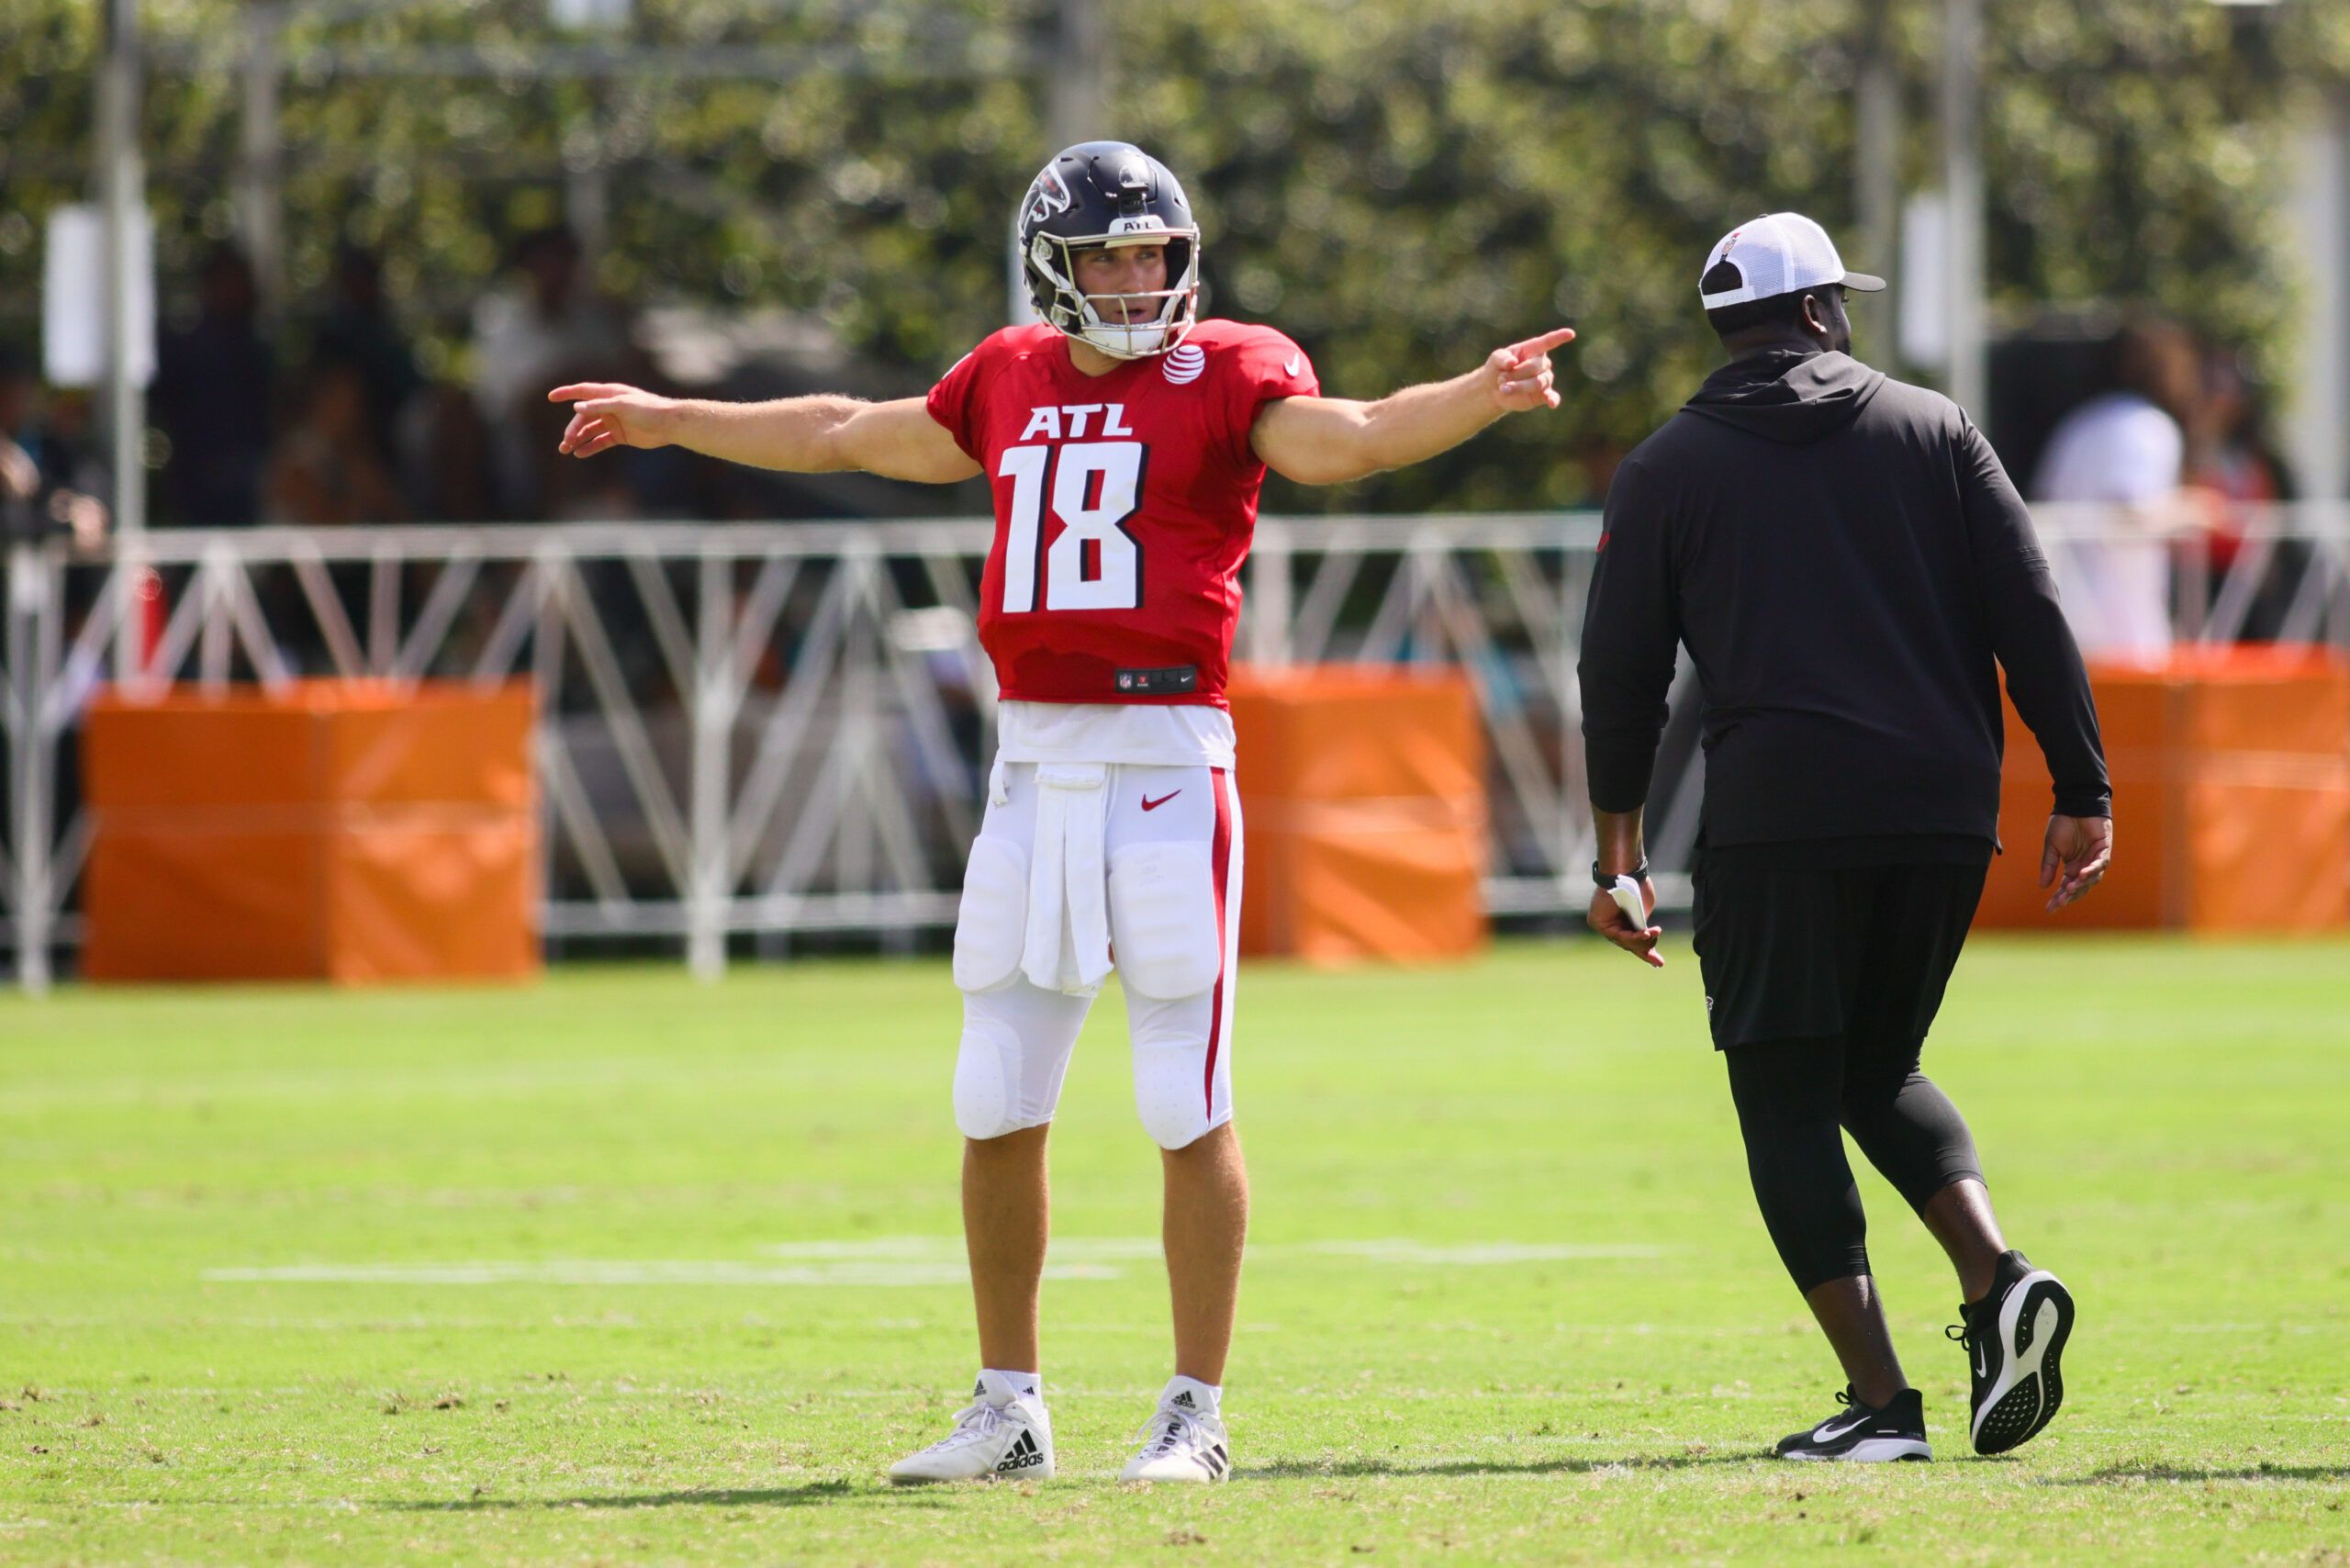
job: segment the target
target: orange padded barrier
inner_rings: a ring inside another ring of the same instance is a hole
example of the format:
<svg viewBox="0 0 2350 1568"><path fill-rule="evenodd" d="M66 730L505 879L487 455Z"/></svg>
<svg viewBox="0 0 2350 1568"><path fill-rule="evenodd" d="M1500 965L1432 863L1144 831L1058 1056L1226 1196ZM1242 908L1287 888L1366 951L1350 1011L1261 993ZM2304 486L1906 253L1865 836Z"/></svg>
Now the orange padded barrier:
<svg viewBox="0 0 2350 1568"><path fill-rule="evenodd" d="M1469 955L1483 945L1487 930L1480 886L1487 859L1487 818L1483 736L1472 692L1458 671L1332 666L1236 671L1227 689L1237 734L1246 854L1240 940L1246 953L1291 955L1328 965L1370 959L1422 961Z"/></svg>
<svg viewBox="0 0 2350 1568"><path fill-rule="evenodd" d="M2009 706L2000 831L2008 853L1995 861L1976 924L1988 926L2188 929L2217 932L2321 931L2350 924L2350 661L2330 648L2251 646L2180 649L2157 666L2092 664L2090 672L2113 784L2117 854L2114 867L2098 889L2058 916L2046 916L2036 874L2052 793L2037 743Z"/></svg>
<svg viewBox="0 0 2350 1568"><path fill-rule="evenodd" d="M83 747L85 790L96 826L86 879L83 975L95 980L324 980L346 983L453 978L523 978L537 972L538 827L531 748L532 699L525 687L487 692L455 684L397 691L380 683L299 682L279 693L173 694L142 702L109 693L92 704Z"/></svg>

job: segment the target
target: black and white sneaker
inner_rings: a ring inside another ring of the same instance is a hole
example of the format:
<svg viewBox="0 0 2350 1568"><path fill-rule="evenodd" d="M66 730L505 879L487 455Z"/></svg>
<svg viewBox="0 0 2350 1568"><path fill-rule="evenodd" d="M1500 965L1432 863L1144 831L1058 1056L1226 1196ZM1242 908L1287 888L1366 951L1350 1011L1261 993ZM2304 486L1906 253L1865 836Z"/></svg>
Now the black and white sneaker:
<svg viewBox="0 0 2350 1568"><path fill-rule="evenodd" d="M1982 1302L1962 1308L1963 1322L1945 1331L1969 1350L1972 1376L1972 1441L1976 1453L1989 1455L2009 1451L2038 1434L2056 1413L2064 1399L2059 1359L2075 1320L2075 1303L2064 1284L2049 1271L2034 1269L2020 1251L2010 1250L2001 1256L1991 1290Z"/></svg>
<svg viewBox="0 0 2350 1568"><path fill-rule="evenodd" d="M1849 1388L1836 1396L1844 1409L1806 1431L1791 1434L1774 1446L1774 1456L1788 1460L1874 1462L1931 1460L1923 1417L1921 1396L1916 1389L1904 1390L1881 1409L1861 1404Z"/></svg>
<svg viewBox="0 0 2350 1568"><path fill-rule="evenodd" d="M1219 1413L1203 1407L1198 1396L1186 1386L1190 1380L1179 1377L1169 1383L1155 1412L1137 1433L1138 1451L1122 1469L1121 1482L1216 1484L1228 1479L1231 1466L1227 1435Z"/></svg>

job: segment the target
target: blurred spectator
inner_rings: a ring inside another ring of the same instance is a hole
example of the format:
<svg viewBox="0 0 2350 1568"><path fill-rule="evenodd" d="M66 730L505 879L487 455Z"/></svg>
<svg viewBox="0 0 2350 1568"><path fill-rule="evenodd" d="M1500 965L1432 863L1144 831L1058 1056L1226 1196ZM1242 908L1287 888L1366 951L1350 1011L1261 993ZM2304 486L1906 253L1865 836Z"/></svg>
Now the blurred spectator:
<svg viewBox="0 0 2350 1568"><path fill-rule="evenodd" d="M2242 641L2275 637L2298 576L2296 544L2274 537L2246 538L2262 524L2262 511L2293 496L2289 474L2269 439L2265 404L2244 375L2234 353L2214 353L2205 365L2202 398L2188 431L2186 484L2205 499L2207 536L2200 563L2188 576L2200 585L2207 614L2227 595L2244 605L2240 625L2219 629ZM2230 585L2231 577L2248 577L2254 580Z"/></svg>
<svg viewBox="0 0 2350 1568"><path fill-rule="evenodd" d="M314 337L313 356L320 364L334 362L354 368L364 391L366 427L385 465L395 463L396 432L407 403L423 386L409 342L392 316L384 294L380 259L370 250L346 245L338 252L331 303Z"/></svg>
<svg viewBox="0 0 2350 1568"><path fill-rule="evenodd" d="M627 317L620 307L594 291L582 275L580 247L567 230L555 227L534 230L519 241L515 253L516 286L486 297L475 312L475 393L491 434L495 476L508 510L513 516L544 516L547 501L543 483L547 391L567 380L593 374L607 379L632 362Z"/></svg>
<svg viewBox="0 0 2350 1568"><path fill-rule="evenodd" d="M95 396L90 388L47 387L40 399L41 411L34 431L40 443L34 454L45 472L61 483L106 501L111 501L112 478L107 457L102 454L96 432Z"/></svg>
<svg viewBox="0 0 2350 1568"><path fill-rule="evenodd" d="M2033 493L2042 502L2107 504L2099 538L2070 541L2053 553L2066 608L2084 654L2158 662L2171 645L2169 536L2184 517L2179 499L2185 454L2184 421L2198 400L2199 364L2196 345L2184 329L2166 321L2146 320L2126 325L2108 348L2105 380L2109 388L2073 410L2060 422L2041 459Z"/></svg>
<svg viewBox="0 0 2350 1568"><path fill-rule="evenodd" d="M85 465L76 446L58 435L40 417L41 387L28 359L11 351L0 351L0 533L10 539L32 538L57 532L70 532L79 549L91 549L102 542L110 523L106 506L86 487Z"/></svg>
<svg viewBox="0 0 2350 1568"><path fill-rule="evenodd" d="M341 524L398 521L406 510L386 463L370 407L368 385L364 368L346 360L324 359L309 372L295 403L292 420L273 452L268 474L266 505L269 521L297 524Z"/></svg>
<svg viewBox="0 0 2350 1568"><path fill-rule="evenodd" d="M211 251L198 274L199 313L192 327L162 338L152 398L154 418L170 441L172 452L163 475L164 499L175 520L195 525L251 526L260 516L262 481L268 456L274 365L274 351L257 330L257 293L251 265L241 252L225 244Z"/></svg>
<svg viewBox="0 0 2350 1568"><path fill-rule="evenodd" d="M411 399L398 429L398 467L403 487L418 515L431 521L480 522L497 520L490 467L490 434L474 397L461 386L435 382Z"/></svg>

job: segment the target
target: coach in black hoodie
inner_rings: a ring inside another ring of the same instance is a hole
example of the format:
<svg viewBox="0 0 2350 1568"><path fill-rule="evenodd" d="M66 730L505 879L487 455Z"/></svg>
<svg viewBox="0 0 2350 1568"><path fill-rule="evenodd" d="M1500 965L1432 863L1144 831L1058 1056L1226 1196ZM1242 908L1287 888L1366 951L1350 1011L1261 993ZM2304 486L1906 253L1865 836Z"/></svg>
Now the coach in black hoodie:
<svg viewBox="0 0 2350 1568"><path fill-rule="evenodd" d="M1919 1068L1920 1050L1975 910L1996 841L2003 737L1998 669L2049 759L2056 788L2040 874L2054 911L2095 885L2110 857L2109 793L2087 681L2028 515L1997 458L1963 410L1942 396L1897 382L1851 358L1844 294L1883 283L1845 270L1825 231L1798 214L1774 214L1733 230L1709 255L1699 294L1730 361L1617 470L1589 599L1579 673L1601 888L1631 874L1652 910L1639 826L1677 650L1687 646L1702 687L1707 778L1695 872L1695 939L1715 1046L1725 1053L1758 1201L1774 1245L1839 1355L1849 1383L1839 1413L1777 1445L1786 1458L1867 1460L1930 1457L1920 1400L1902 1373L1868 1266L1863 1216L1839 1126L1916 1209L1957 1269L1975 1383L1970 1437L1978 1452L2002 1452L2041 1430L2062 1399L2059 1359L2074 1310L2063 1284L2006 1248L1964 1118ZM1591 905L1594 928L1654 965L1659 929L1628 920L1605 890Z"/></svg>

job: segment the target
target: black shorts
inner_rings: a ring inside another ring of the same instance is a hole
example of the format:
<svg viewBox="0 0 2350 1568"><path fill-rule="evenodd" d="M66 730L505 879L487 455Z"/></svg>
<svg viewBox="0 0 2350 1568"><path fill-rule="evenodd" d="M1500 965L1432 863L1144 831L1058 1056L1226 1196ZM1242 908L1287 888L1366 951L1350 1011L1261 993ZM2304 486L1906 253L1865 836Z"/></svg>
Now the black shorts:
<svg viewBox="0 0 2350 1568"><path fill-rule="evenodd" d="M1880 846L1912 858L1851 852L1851 840L1830 846L1781 845L1699 848L1695 864L1695 946L1707 994L1709 1027L1717 1049L1774 1039L1841 1037L1855 1047L1908 1048L1924 1040L1941 1002L1982 892L1992 847L1986 840L1928 840Z"/></svg>

